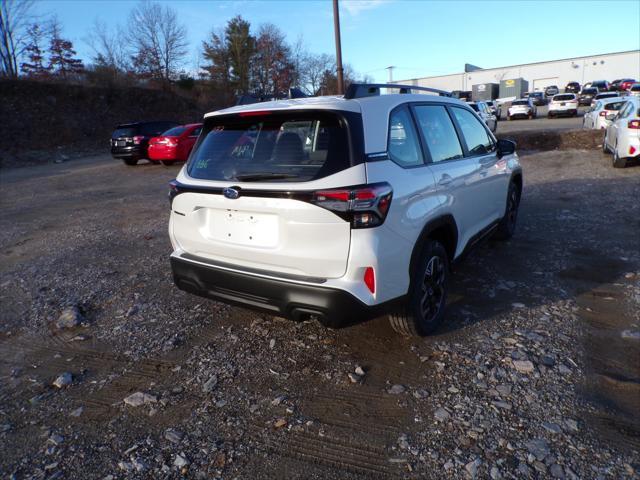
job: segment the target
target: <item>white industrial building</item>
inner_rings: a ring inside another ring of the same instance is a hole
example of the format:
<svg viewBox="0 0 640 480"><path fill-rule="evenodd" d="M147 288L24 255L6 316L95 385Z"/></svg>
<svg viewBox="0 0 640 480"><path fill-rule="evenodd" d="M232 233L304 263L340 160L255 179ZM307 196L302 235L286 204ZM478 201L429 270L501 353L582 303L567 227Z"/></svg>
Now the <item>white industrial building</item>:
<svg viewBox="0 0 640 480"><path fill-rule="evenodd" d="M529 91L539 91L550 85L556 85L562 90L567 83L577 80L581 85L596 80L606 80L610 82L620 78L629 78L640 79L640 50L604 54L533 63L485 69L469 65L465 66L465 72L447 75L427 77L395 81L393 83L432 87L452 91L456 90L471 91L473 85L492 83L499 83L504 80L522 78L527 81Z"/></svg>

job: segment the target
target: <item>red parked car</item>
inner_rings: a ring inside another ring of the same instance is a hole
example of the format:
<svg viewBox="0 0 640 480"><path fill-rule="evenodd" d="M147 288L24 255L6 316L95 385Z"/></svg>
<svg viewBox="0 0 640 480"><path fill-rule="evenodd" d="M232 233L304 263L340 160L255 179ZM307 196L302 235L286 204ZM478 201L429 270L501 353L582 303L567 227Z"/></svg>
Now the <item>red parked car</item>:
<svg viewBox="0 0 640 480"><path fill-rule="evenodd" d="M622 91L626 91L630 90L631 86L637 81L633 79L623 79L620 84L619 86L619 90Z"/></svg>
<svg viewBox="0 0 640 480"><path fill-rule="evenodd" d="M166 165L170 165L177 161L186 161L193 147L202 128L202 123L177 126L166 131L160 136L149 139L148 153L149 159L153 162L157 163L159 161Z"/></svg>

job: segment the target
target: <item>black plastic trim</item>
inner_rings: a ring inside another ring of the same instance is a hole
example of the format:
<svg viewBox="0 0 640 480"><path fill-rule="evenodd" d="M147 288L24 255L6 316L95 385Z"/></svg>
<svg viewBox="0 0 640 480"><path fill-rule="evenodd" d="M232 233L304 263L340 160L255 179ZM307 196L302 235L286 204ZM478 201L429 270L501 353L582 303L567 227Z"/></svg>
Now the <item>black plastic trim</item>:
<svg viewBox="0 0 640 480"><path fill-rule="evenodd" d="M324 324L333 327L344 326L354 322L371 318L387 312L389 307L397 302L402 301L402 297L376 306L368 306L346 291L322 286L299 284L284 280L268 278L210 267L172 256L171 263L174 281L177 287L186 292L226 303L281 316L295 320L301 320L313 315L318 317Z"/></svg>

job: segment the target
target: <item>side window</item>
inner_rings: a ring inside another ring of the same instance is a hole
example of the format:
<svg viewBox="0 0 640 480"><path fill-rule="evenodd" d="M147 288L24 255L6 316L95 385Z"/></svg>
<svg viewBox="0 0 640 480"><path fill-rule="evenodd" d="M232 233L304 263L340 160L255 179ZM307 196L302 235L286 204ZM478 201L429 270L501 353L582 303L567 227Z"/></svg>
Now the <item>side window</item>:
<svg viewBox="0 0 640 480"><path fill-rule="evenodd" d="M199 128L194 129L190 134L191 137L195 137L199 136L202 130L202 127L197 127Z"/></svg>
<svg viewBox="0 0 640 480"><path fill-rule="evenodd" d="M484 126L477 117L467 110L461 108L453 107L452 110L464 137L470 155L479 155L486 154L495 150L495 145Z"/></svg>
<svg viewBox="0 0 640 480"><path fill-rule="evenodd" d="M619 113L619 118L627 118L633 110L634 106L632 102L628 102L626 106L622 108L620 114Z"/></svg>
<svg viewBox="0 0 640 480"><path fill-rule="evenodd" d="M444 106L439 106L435 105L431 106L424 105L415 107L417 121L427 147L430 153L432 162L438 162L457 159L463 157L463 152L454 126Z"/></svg>
<svg viewBox="0 0 640 480"><path fill-rule="evenodd" d="M407 107L403 106L393 111L390 118L389 125L388 150L388 154L391 160L403 167L408 167L421 165L424 163L420 149L417 133L415 129L411 115Z"/></svg>

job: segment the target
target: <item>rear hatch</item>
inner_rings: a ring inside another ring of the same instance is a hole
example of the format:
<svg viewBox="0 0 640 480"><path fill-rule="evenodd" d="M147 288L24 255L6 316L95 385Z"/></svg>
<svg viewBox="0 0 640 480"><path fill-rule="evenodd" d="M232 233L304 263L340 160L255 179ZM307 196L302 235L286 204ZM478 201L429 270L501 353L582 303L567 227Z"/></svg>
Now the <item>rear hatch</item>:
<svg viewBox="0 0 640 480"><path fill-rule="evenodd" d="M138 136L140 131L140 125L119 125L112 134L111 141L111 148L121 148L135 145L134 144L134 137Z"/></svg>
<svg viewBox="0 0 640 480"><path fill-rule="evenodd" d="M359 114L311 110L287 111L270 110L208 117L187 165L179 175L174 186L171 220L172 238L178 254L184 257L244 270L320 279L341 277L346 270L354 218L349 212L351 187L367 183L361 148L362 122Z"/></svg>

